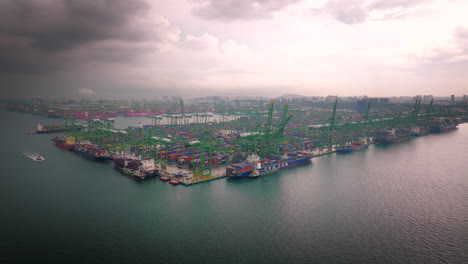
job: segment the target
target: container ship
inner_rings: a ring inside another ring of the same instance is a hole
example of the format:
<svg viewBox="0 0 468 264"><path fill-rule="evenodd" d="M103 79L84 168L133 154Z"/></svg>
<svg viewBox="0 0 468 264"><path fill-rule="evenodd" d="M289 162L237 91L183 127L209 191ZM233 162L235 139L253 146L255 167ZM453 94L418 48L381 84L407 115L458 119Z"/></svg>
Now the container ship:
<svg viewBox="0 0 468 264"><path fill-rule="evenodd" d="M137 180L143 180L146 178L145 171L144 173L141 169L137 169L123 168L122 171L124 175L132 179Z"/></svg>
<svg viewBox="0 0 468 264"><path fill-rule="evenodd" d="M388 144L397 143L409 140L411 137L411 130L409 129L401 129L391 128L383 131L380 131L376 132L376 135L375 142L381 144Z"/></svg>
<svg viewBox="0 0 468 264"><path fill-rule="evenodd" d="M336 148L336 152L339 154L344 154L351 153L357 151L358 151L369 148L368 147L368 145L364 143L360 142L353 142L355 143L346 144L342 146Z"/></svg>
<svg viewBox="0 0 468 264"><path fill-rule="evenodd" d="M155 165L154 159L143 159L132 156L119 155L112 158L112 159L117 169L123 171L126 176L129 176L125 173L125 169L129 169L135 171L140 171L144 173L143 178L138 175L138 179L142 179L159 175ZM134 179L134 177L129 177Z"/></svg>
<svg viewBox="0 0 468 264"><path fill-rule="evenodd" d="M301 152L292 152L285 155L272 155L267 158L261 159L256 155L250 155L246 162L237 163L230 166L226 168L226 175L231 178L236 178L255 177L267 175L275 173L283 169L293 167L300 165L305 164L311 161L311 157L310 154Z"/></svg>
<svg viewBox="0 0 468 264"><path fill-rule="evenodd" d="M48 111L44 113L44 117L45 116L53 118L62 118L63 116L63 114L59 112L52 110L48 110Z"/></svg>
<svg viewBox="0 0 468 264"><path fill-rule="evenodd" d="M83 112L81 113L76 113L72 115L73 118L78 119L92 119L107 118L116 117L117 115L117 113L116 112L112 112L94 113Z"/></svg>
<svg viewBox="0 0 468 264"><path fill-rule="evenodd" d="M138 111L132 110L128 110L122 115L125 116L151 116L159 114L155 112L153 112L149 109L147 109L145 110Z"/></svg>
<svg viewBox="0 0 468 264"><path fill-rule="evenodd" d="M431 128L426 126L416 126L411 128L411 135L414 136L423 136L427 135L431 132Z"/></svg>
<svg viewBox="0 0 468 264"><path fill-rule="evenodd" d="M48 126L49 125L43 125L39 123L37 126L37 128L35 131L36 134L51 133L57 133L62 132L75 130L80 128L79 127L73 126L56 125L52 125Z"/></svg>
<svg viewBox="0 0 468 264"><path fill-rule="evenodd" d="M70 136L70 137L57 136L52 139L52 140L56 146L67 150L72 151L75 149L75 138Z"/></svg>
<svg viewBox="0 0 468 264"><path fill-rule="evenodd" d="M457 129L458 123L456 119L442 118L440 118L430 123L430 126L431 132L436 133L444 132Z"/></svg>
<svg viewBox="0 0 468 264"><path fill-rule="evenodd" d="M111 158L106 150L103 148L94 144L82 143L80 144L76 144L75 147L74 152L86 158L97 161L104 162L108 162L112 159Z"/></svg>

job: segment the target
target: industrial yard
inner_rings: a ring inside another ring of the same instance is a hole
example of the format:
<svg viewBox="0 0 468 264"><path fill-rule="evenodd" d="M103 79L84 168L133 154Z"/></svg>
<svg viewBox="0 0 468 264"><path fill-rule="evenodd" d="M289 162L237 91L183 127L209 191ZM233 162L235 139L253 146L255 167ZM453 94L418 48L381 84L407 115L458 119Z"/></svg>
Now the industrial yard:
<svg viewBox="0 0 468 264"><path fill-rule="evenodd" d="M226 177L251 177L271 174L281 169L307 163L311 158L332 153L349 153L366 149L369 144L394 144L431 133L438 133L455 129L466 114L466 104L436 104L433 100L423 103L417 98L414 103L398 104L367 100L364 109L353 110L346 101L342 109L338 99L327 102L313 103L306 101L283 100L279 102L264 100L257 101L247 100L220 100L205 104L192 104L185 106L183 99L173 99L168 102L141 103L123 107L116 104L91 103L81 104L79 108L61 105L42 105L10 104L9 110L43 114L54 118L55 125L41 125L34 133L62 133L51 138L57 146L76 153L91 160L102 162L114 162L124 175L135 180L143 180L150 177L156 177L175 185L192 185ZM114 120L118 114L129 118L142 117L147 121L136 126L117 127ZM238 172L229 174L235 167ZM251 160L254 155L258 160Z"/></svg>

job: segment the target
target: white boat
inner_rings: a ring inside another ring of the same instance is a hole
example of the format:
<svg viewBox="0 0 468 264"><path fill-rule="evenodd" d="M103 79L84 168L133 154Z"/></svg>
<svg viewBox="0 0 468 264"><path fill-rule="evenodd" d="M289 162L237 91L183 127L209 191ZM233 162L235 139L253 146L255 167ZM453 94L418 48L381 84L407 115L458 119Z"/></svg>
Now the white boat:
<svg viewBox="0 0 468 264"><path fill-rule="evenodd" d="M37 157L36 155L35 161L44 161L45 159L43 156L39 155Z"/></svg>
<svg viewBox="0 0 468 264"><path fill-rule="evenodd" d="M37 153L25 153L27 157L34 161L43 161L46 159L43 156Z"/></svg>

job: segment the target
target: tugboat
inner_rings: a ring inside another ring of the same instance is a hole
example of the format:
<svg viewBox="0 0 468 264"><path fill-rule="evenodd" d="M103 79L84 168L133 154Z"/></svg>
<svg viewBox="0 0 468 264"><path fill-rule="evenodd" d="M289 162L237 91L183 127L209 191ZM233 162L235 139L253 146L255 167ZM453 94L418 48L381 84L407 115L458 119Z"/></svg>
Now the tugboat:
<svg viewBox="0 0 468 264"><path fill-rule="evenodd" d="M166 176L163 175L158 178L162 181L170 181L170 178Z"/></svg>
<svg viewBox="0 0 468 264"><path fill-rule="evenodd" d="M178 185L179 183L180 182L174 179L172 179L168 182L173 185Z"/></svg>

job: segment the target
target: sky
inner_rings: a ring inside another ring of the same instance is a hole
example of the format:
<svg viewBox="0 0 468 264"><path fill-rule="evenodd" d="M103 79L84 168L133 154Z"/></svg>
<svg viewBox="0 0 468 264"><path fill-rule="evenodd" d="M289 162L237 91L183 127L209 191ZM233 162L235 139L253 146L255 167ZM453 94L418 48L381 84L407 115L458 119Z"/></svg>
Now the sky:
<svg viewBox="0 0 468 264"><path fill-rule="evenodd" d="M148 99L165 96L181 96L185 98L200 96L262 96L273 97L285 94L297 94L307 96L371 96L376 97L426 95L444 96L468 94L468 1L463 0L171 0L1 0L0 8L0 97Z"/></svg>

